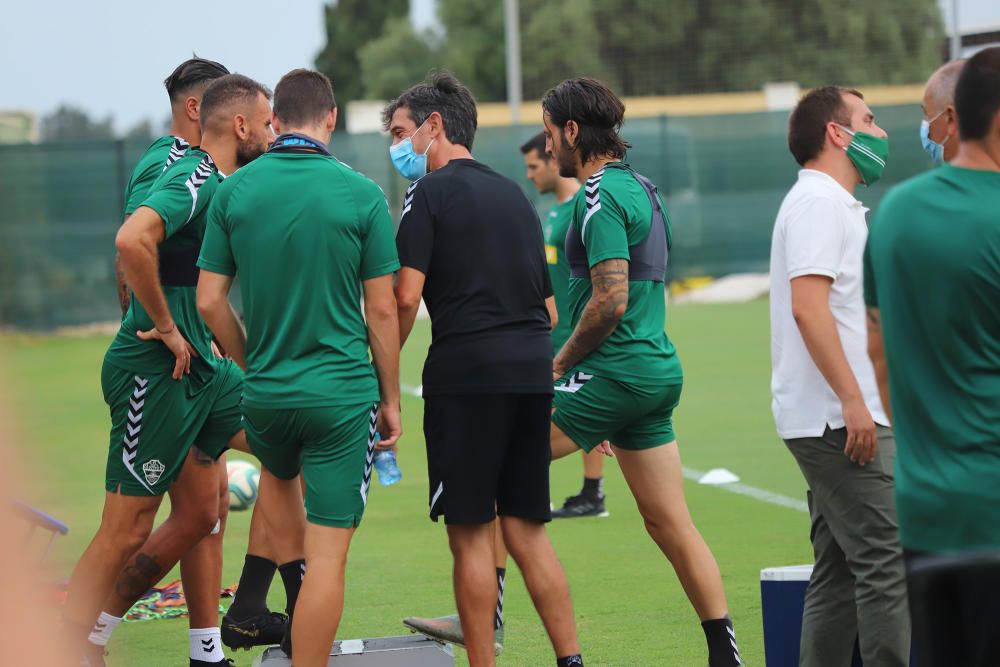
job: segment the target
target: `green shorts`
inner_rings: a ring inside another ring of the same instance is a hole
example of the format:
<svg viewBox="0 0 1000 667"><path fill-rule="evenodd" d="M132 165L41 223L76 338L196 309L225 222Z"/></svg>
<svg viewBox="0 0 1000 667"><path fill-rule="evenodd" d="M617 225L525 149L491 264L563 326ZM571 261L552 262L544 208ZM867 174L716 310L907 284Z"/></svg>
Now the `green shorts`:
<svg viewBox="0 0 1000 667"><path fill-rule="evenodd" d="M679 402L682 386L680 382L660 385L642 384L612 380L572 369L555 383L553 422L582 449L588 452L605 440L623 449L642 450L673 442L675 438L672 423L672 414Z"/></svg>
<svg viewBox="0 0 1000 667"><path fill-rule="evenodd" d="M366 403L353 406L277 409L242 406L243 422L250 448L267 470L280 479L288 480L296 477L301 471L305 481L305 504L308 520L317 525L350 528L359 526L367 502L373 466L375 425L377 416L377 404Z"/></svg>
<svg viewBox="0 0 1000 667"><path fill-rule="evenodd" d="M192 444L216 459L224 452L230 440L241 429L239 407L242 392L243 374L232 360L221 361L213 374L189 375L175 381L170 374L139 374L104 362L101 379L105 402L109 405L112 424L106 475L106 489L111 492L119 491L122 495L143 496L161 496L179 475Z"/></svg>

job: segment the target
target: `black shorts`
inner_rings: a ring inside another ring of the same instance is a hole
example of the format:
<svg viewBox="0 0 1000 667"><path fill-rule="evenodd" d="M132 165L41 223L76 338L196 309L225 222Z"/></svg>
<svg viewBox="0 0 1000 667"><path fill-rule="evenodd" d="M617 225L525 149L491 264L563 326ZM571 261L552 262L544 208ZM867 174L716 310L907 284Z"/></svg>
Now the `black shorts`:
<svg viewBox="0 0 1000 667"><path fill-rule="evenodd" d="M490 395L434 396L425 397L424 430L426 440L429 479L430 517L435 521L444 514L446 524L486 524L499 514L540 522L550 521L549 468L551 457L550 432L552 396L543 394L494 394Z"/></svg>

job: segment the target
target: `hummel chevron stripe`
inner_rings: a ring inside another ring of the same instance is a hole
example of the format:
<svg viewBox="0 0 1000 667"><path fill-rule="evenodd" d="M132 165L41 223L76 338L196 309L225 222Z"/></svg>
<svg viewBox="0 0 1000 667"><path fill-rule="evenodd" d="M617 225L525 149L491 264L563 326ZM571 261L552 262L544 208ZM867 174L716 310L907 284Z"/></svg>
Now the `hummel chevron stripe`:
<svg viewBox="0 0 1000 667"><path fill-rule="evenodd" d="M171 147L162 171L164 171L185 154L190 145L187 141L179 137L175 137L174 143Z"/></svg>
<svg viewBox="0 0 1000 667"><path fill-rule="evenodd" d="M565 385L559 385L554 387L555 390L564 392L575 393L581 389L594 375L581 372L577 372L568 379Z"/></svg>
<svg viewBox="0 0 1000 667"><path fill-rule="evenodd" d="M377 428L377 420L378 416L377 405L373 405L370 414L370 424L368 446L363 477L360 492L364 506L366 506L369 492L373 465L375 444L375 436Z"/></svg>
<svg viewBox="0 0 1000 667"><path fill-rule="evenodd" d="M601 209L600 194L600 181L606 169L601 169L589 178L584 185L585 193L586 212L582 223L581 234L582 239L590 218Z"/></svg>
<svg viewBox="0 0 1000 667"><path fill-rule="evenodd" d="M142 410L145 401L144 397L148 389L148 379L134 376L134 389L130 399L130 408L127 414L126 432L123 437L122 461L126 468L144 487L152 493L152 490L142 477L136 472L134 465L138 452L139 441L142 428Z"/></svg>
<svg viewBox="0 0 1000 667"><path fill-rule="evenodd" d="M192 205L188 220L192 218L196 209L198 197L198 191L207 181L215 169L215 164L210 156L206 155L193 171L185 183L185 185L192 197Z"/></svg>
<svg viewBox="0 0 1000 667"><path fill-rule="evenodd" d="M405 195L404 200L404 205L401 214L401 218L407 214L411 209L417 182L413 182L408 188Z"/></svg>

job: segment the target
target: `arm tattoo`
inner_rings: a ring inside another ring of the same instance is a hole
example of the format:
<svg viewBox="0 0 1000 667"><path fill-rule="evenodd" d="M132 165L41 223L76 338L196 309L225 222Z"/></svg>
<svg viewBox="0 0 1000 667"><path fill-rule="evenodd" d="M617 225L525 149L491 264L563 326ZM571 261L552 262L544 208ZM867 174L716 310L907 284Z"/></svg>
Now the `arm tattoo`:
<svg viewBox="0 0 1000 667"><path fill-rule="evenodd" d="M115 261L115 273L118 296L123 318L127 312L130 304L130 299L131 293L126 281L124 270L120 256L116 254Z"/></svg>
<svg viewBox="0 0 1000 667"><path fill-rule="evenodd" d="M591 353L614 331L624 314L628 304L628 280L629 262L623 259L610 259L595 265L591 270L592 295L585 307L580 320L570 338L559 353L558 362L562 369L566 370L574 366Z"/></svg>
<svg viewBox="0 0 1000 667"><path fill-rule="evenodd" d="M868 322L870 326L879 326L881 325L879 309L874 307L868 307L867 312Z"/></svg>
<svg viewBox="0 0 1000 667"><path fill-rule="evenodd" d="M128 565L121 573L115 585L116 594L125 601L134 602L138 599L157 582L162 575L161 568L155 556L138 553L135 558L134 562Z"/></svg>

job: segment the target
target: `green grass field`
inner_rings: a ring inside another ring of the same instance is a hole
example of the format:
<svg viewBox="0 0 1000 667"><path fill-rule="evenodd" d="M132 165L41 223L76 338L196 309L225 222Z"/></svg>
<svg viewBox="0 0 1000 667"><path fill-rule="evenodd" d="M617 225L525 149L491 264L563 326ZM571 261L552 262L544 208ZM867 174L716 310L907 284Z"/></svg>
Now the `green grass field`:
<svg viewBox="0 0 1000 667"><path fill-rule="evenodd" d="M588 665L702 666L706 663L703 633L667 561L650 540L614 461L607 461L605 489L610 518L554 522L549 531L570 580L582 649ZM37 483L21 490L26 500L67 521L72 531L59 541L52 557L58 576L65 576L99 524L109 421L99 386L99 371L109 336L65 337L6 335L1 338L7 373L2 399L19 422L21 465ZM805 485L795 463L775 434L769 407L768 303L760 301L747 304L670 307L668 327L685 367L685 391L675 419L684 465L701 470L723 466L737 473L745 484L803 499ZM405 633L400 621L406 615L434 615L453 612L449 555L443 527L426 519L427 491L421 400L407 395L403 401L404 434L399 453L404 480L391 488L374 484L366 515L351 550L341 639ZM695 521L718 559L744 657L749 665L764 664L758 571L763 567L811 562L807 514L686 481L686 493ZM186 620L123 623L110 644L110 664L116 666L174 667L187 664ZM553 664L552 652L515 567L511 566L506 597L507 646L498 664L528 666ZM224 585L237 581L246 544L249 513L231 513L226 539ZM402 381L416 386L430 334L428 322L419 322L403 356ZM552 493L555 504L577 491L582 473L578 456L552 464ZM270 602L274 609L283 608L283 594L276 578ZM255 653L231 655L239 666L249 665ZM466 664L463 651L457 650L457 664Z"/></svg>

